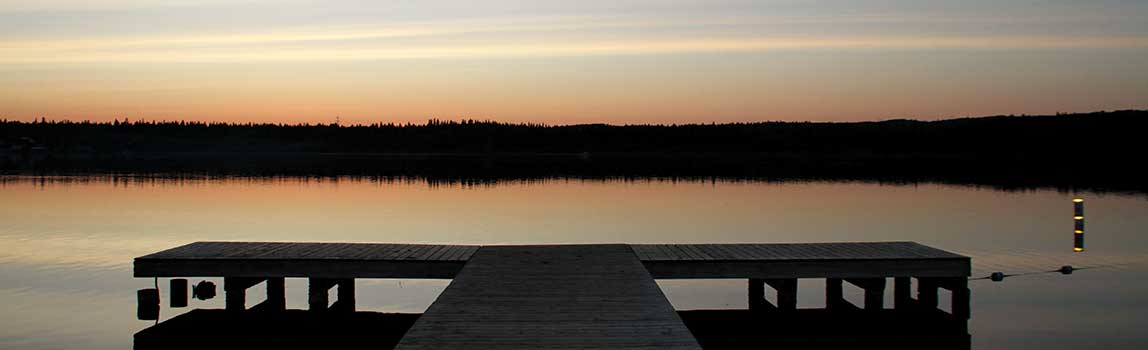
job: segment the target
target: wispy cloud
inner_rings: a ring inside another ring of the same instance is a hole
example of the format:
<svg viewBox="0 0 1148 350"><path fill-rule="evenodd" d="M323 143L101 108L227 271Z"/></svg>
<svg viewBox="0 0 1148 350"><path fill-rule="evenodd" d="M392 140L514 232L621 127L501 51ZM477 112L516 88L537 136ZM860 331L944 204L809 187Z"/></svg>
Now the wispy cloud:
<svg viewBox="0 0 1148 350"><path fill-rule="evenodd" d="M1148 36L1088 35L1073 36L947 32L907 35L903 33L878 33L856 34L819 29L819 24L862 23L898 23L945 22L939 18L885 15L839 15L835 16L707 16L685 17L557 16L501 17L428 21L397 22L385 25L353 25L304 27L208 34L135 35L20 39L0 41L0 64L115 62L249 62L420 59L453 58L495 58L609 55L638 55L699 52L803 50L950 49L1011 49L1136 48L1148 46ZM973 20L979 23L995 20L989 16Z"/></svg>
<svg viewBox="0 0 1148 350"><path fill-rule="evenodd" d="M738 52L801 50L879 50L968 49L1002 50L1019 49L1075 49L1148 48L1148 37L987 36L907 37L885 36L861 37L834 36L816 37L721 37L680 39L659 37L593 40L563 39L559 40L509 41L489 40L474 44L459 43L453 44L409 46L376 42L330 47L322 45L269 45L233 46L238 43L321 42L363 37L377 38L381 35L433 35L429 33L401 32L375 33L307 34L298 37L287 35L245 36L210 39L174 40L175 46L163 41L141 42L126 47L121 45L101 46L89 42L78 46L50 43L43 46L6 49L0 54L0 62L12 64L61 63L124 63L143 62L166 63L197 62L283 62L424 59L501 58L624 55L645 55L685 53Z"/></svg>
<svg viewBox="0 0 1148 350"><path fill-rule="evenodd" d="M0 13L15 13L49 11L101 11L150 8L162 8L196 6L205 6L260 2L266 2L270 0L6 0L0 6Z"/></svg>
<svg viewBox="0 0 1148 350"><path fill-rule="evenodd" d="M0 48L16 50L94 50L160 47L185 47L192 46L205 47L262 44L324 42L376 39L416 38L481 33L513 33L573 30L663 27L683 23L649 19L648 20L566 16L561 17L509 18L492 18L465 20L408 22L385 25L356 25L286 28L282 28L275 31L256 31L233 33L155 36L136 36L18 40L0 41ZM695 25L708 23L694 21Z"/></svg>

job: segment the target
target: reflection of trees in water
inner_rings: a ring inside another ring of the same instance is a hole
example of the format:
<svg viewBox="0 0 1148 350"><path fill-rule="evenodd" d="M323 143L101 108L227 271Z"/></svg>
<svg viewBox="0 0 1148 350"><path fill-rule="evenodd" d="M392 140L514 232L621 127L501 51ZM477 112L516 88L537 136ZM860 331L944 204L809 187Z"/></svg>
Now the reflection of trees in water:
<svg viewBox="0 0 1148 350"><path fill-rule="evenodd" d="M927 122L906 120L854 123L761 123L611 126L607 125L552 126L469 121L451 122L434 120L420 125L375 124L366 126L214 124L174 122L75 123L43 121L31 123L0 121L0 174L148 174L169 177L291 176L313 178L358 177L375 181L412 178L434 185L481 185L511 181L538 181L548 179L710 181L870 181L895 184L929 182L984 186L1008 190L1054 188L1066 191L1077 190L1148 193L1147 173L1125 164L1140 157L1140 136L1148 127L1148 110L1033 117L986 117Z"/></svg>
<svg viewBox="0 0 1148 350"><path fill-rule="evenodd" d="M684 159L686 166L645 165L639 160L603 160L590 163L578 161L563 162L552 160L537 162L489 160L392 160L388 158L347 160L337 156L323 157L301 156L293 159L271 158L249 158L213 160L172 158L156 159L92 159L76 161L51 160L32 167L0 166L0 185L7 183L41 182L45 184L81 183L114 183L126 185L162 184L192 184L219 181L260 183L363 182L386 184L422 184L432 187L486 187L521 184L542 184L553 181L577 181L635 183L655 182L714 183L870 183L893 186L908 186L931 184L966 186L1012 192L1051 189L1063 192L1085 192L1148 195L1148 183L1124 176L1099 173L1087 176L1064 176L1062 171L1050 169L1042 173L1038 168L1013 169L1003 165L982 173L962 172L964 168L949 172L942 169L914 168L898 173L890 169L840 169L759 164L748 163L737 169L721 165L709 166L706 160Z"/></svg>

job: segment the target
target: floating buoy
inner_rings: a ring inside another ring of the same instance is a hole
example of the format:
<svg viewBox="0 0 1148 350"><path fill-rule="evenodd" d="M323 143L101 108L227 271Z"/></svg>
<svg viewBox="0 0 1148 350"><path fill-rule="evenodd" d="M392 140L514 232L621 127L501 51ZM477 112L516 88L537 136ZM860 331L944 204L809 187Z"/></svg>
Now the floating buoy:
<svg viewBox="0 0 1148 350"><path fill-rule="evenodd" d="M992 272L989 277L991 281L996 282L1001 282L1007 276L1002 272Z"/></svg>
<svg viewBox="0 0 1148 350"><path fill-rule="evenodd" d="M1076 269L1069 265L1066 265L1061 267L1058 271L1062 274L1066 275L1071 274Z"/></svg>
<svg viewBox="0 0 1148 350"><path fill-rule="evenodd" d="M209 281L201 281L196 284L192 290L192 294L193 298L200 300L208 300L214 298L216 295L216 287L214 283Z"/></svg>
<svg viewBox="0 0 1148 350"><path fill-rule="evenodd" d="M172 279L170 282L170 307L175 308L180 308L188 306L188 281L185 279Z"/></svg>
<svg viewBox="0 0 1148 350"><path fill-rule="evenodd" d="M160 305L159 290L155 288L146 288L137 291L137 318L140 320L158 320Z"/></svg>
<svg viewBox="0 0 1148 350"><path fill-rule="evenodd" d="M1072 200L1074 208L1074 214L1073 218L1074 222L1074 239L1073 252L1084 252L1084 199L1080 198L1075 198Z"/></svg>

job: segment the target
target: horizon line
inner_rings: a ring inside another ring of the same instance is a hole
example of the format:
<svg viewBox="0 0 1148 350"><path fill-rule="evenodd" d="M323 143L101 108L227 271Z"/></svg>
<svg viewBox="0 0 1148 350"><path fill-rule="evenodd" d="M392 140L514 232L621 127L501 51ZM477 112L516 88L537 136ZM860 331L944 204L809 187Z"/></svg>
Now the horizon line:
<svg viewBox="0 0 1148 350"><path fill-rule="evenodd" d="M885 119L846 121L782 120L774 120L676 123L625 123L617 124L605 122L591 123L551 124L544 122L532 122L528 121L510 122L487 119L462 118L458 119L443 119L431 117L422 122L379 121L368 123L357 122L353 123L329 122L255 122L213 121L178 119L174 120L141 118L133 119L126 117L121 121L117 118L107 121L93 121L89 119L78 120L66 119L48 119L47 116L33 117L29 120L10 119L0 115L0 123L37 124L41 123L56 124L82 124L105 125L125 124L132 125L165 125L185 123L185 124L215 126L276 126L299 127L334 127L345 128L387 126L402 127L422 127L440 124L450 125L479 124L493 124L510 126L557 127L594 126L625 127L630 126L710 126L760 124L856 124L901 121L929 123L955 120L1006 117L1038 117L1077 116L1095 114L1133 112L1148 112L1148 108L1144 109L1130 109L1098 110L1080 112L1057 112L1053 114L1000 114L969 116L951 116L934 119L918 119L910 117L896 117Z"/></svg>

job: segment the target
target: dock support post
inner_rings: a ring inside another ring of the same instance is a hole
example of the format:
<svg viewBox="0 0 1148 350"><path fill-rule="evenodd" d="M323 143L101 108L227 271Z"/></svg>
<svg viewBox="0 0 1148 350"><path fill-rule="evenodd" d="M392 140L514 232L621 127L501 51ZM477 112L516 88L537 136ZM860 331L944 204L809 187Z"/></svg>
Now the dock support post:
<svg viewBox="0 0 1148 350"><path fill-rule="evenodd" d="M871 285L864 290L864 308L867 310L880 310L884 308L884 293L886 284L886 280L883 278L872 280Z"/></svg>
<svg viewBox="0 0 1148 350"><path fill-rule="evenodd" d="M907 310L911 308L913 300L911 296L911 277L894 277L894 308L900 310Z"/></svg>
<svg viewBox="0 0 1148 350"><path fill-rule="evenodd" d="M336 310L346 312L354 312L356 307L355 304L355 283L354 279L341 279L336 282L337 286L337 299L335 305L334 304Z"/></svg>
<svg viewBox="0 0 1148 350"><path fill-rule="evenodd" d="M235 277L224 277L225 304L225 309L229 311L242 311L246 309L246 302L245 295L248 288L265 280L261 278Z"/></svg>
<svg viewBox="0 0 1148 350"><path fill-rule="evenodd" d="M160 311L160 301L159 290L155 288L147 288L143 289L137 290L137 319L142 320L153 321L158 320Z"/></svg>
<svg viewBox="0 0 1148 350"><path fill-rule="evenodd" d="M232 287L233 281L225 279L225 309L229 311L241 311L246 308L245 293L245 288L236 288Z"/></svg>
<svg viewBox="0 0 1148 350"><path fill-rule="evenodd" d="M777 293L777 308L781 310L796 310L797 306L797 278L790 278L788 279L771 279L765 280L765 283L775 289Z"/></svg>
<svg viewBox="0 0 1148 350"><path fill-rule="evenodd" d="M761 279L748 279L748 309L759 311L770 309L772 305L766 300L765 293L765 285L766 281Z"/></svg>
<svg viewBox="0 0 1148 350"><path fill-rule="evenodd" d="M354 279L339 279L317 278L310 278L308 290L309 292L309 310L314 311L324 311L328 310L345 311L353 312L356 308L355 303L355 292ZM333 305L329 301L328 293L331 288L337 286L337 299Z"/></svg>
<svg viewBox="0 0 1148 350"><path fill-rule="evenodd" d="M274 277L266 279L266 292L267 296L265 302L269 311L282 311L286 309L285 282L285 278L281 277Z"/></svg>
<svg viewBox="0 0 1148 350"><path fill-rule="evenodd" d="M971 318L971 292L968 286L968 282L967 278L954 278L951 283L952 301L952 312L955 317L966 320Z"/></svg>
<svg viewBox="0 0 1148 350"><path fill-rule="evenodd" d="M826 278L826 309L838 309L845 305L848 302L844 299L843 292L843 280L840 278Z"/></svg>
<svg viewBox="0 0 1148 350"><path fill-rule="evenodd" d="M187 279L178 278L176 279L171 279L169 283L170 285L169 291L170 295L170 307L175 308L188 307L188 283Z"/></svg>
<svg viewBox="0 0 1148 350"><path fill-rule="evenodd" d="M328 290L335 285L335 280L320 278L309 278L308 289L308 309L311 311L326 311L329 305Z"/></svg>
<svg viewBox="0 0 1148 350"><path fill-rule="evenodd" d="M846 279L849 283L856 285L864 290L864 309L872 311L884 309L884 292L886 284L886 278L858 278L856 279Z"/></svg>
<svg viewBox="0 0 1148 350"><path fill-rule="evenodd" d="M927 310L936 309L938 306L938 282L931 278L918 278L918 295L917 300L922 309Z"/></svg>

